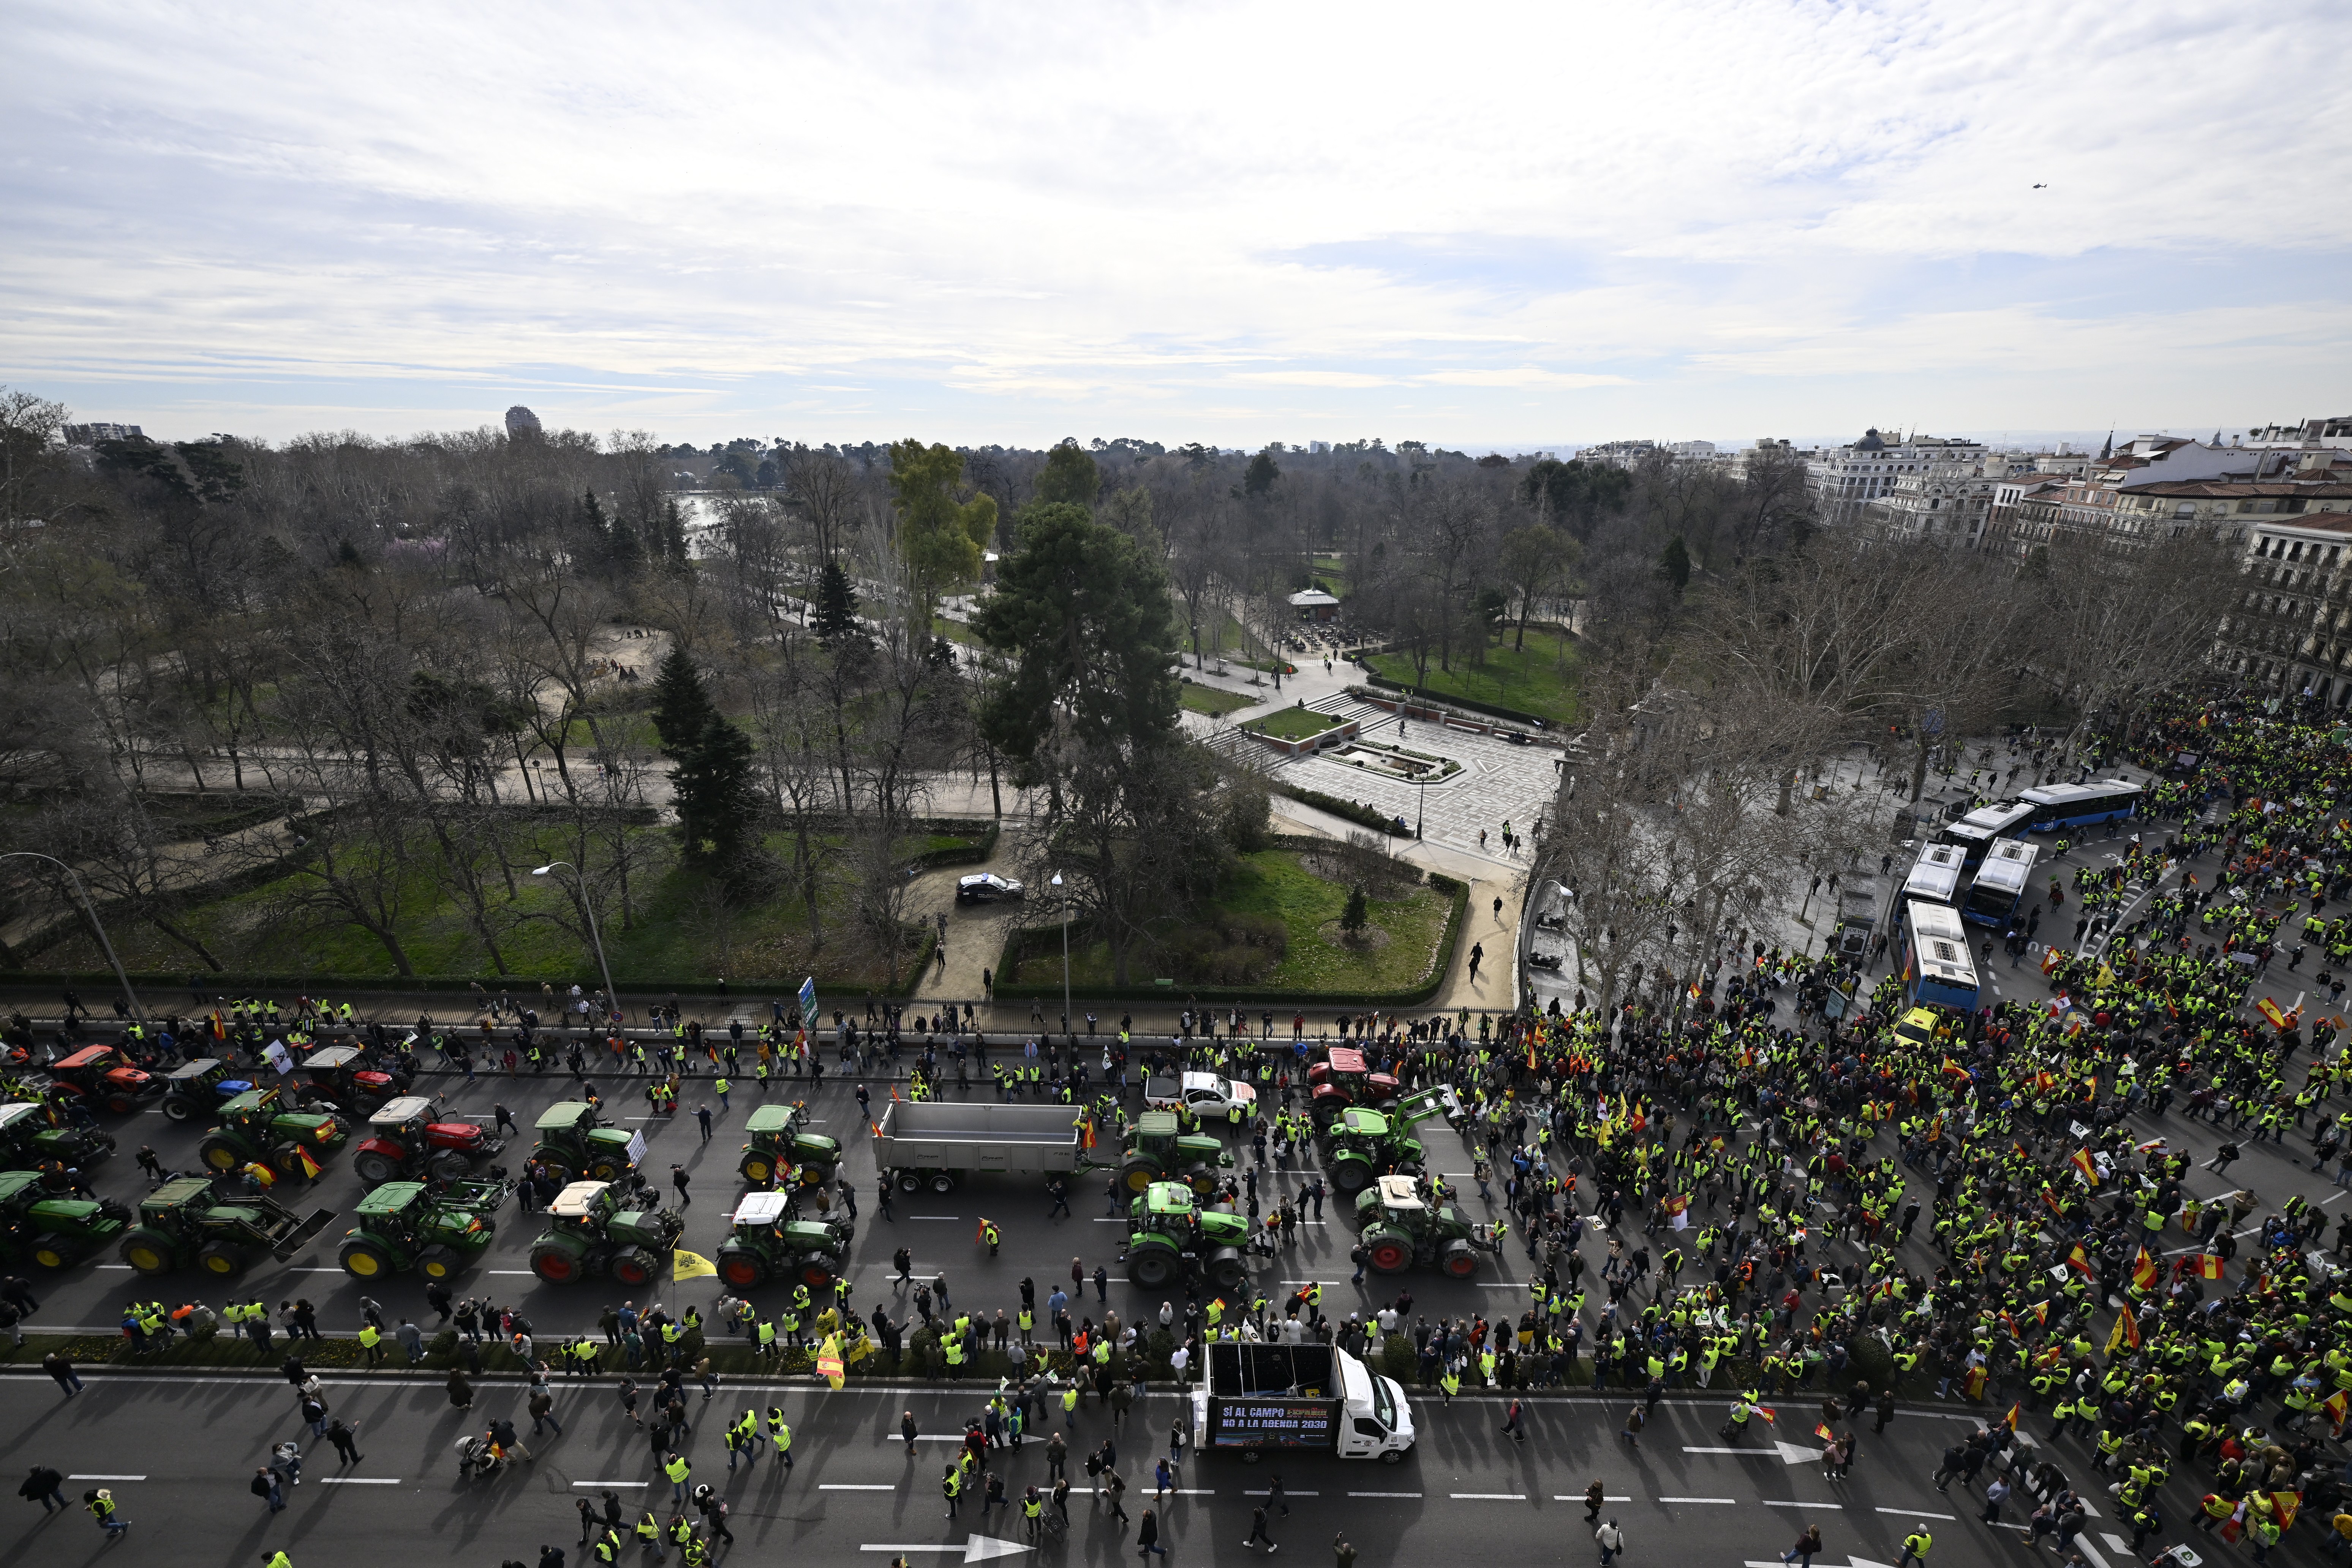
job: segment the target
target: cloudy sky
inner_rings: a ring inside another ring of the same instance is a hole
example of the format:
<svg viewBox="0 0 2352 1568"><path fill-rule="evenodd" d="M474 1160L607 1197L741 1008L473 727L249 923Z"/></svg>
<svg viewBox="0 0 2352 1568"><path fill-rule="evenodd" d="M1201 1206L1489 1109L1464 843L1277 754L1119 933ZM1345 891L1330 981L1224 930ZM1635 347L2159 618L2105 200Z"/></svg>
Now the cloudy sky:
<svg viewBox="0 0 2352 1568"><path fill-rule="evenodd" d="M1962 433L2242 426L2352 408L2352 203L2340 182L2352 145L2343 0L2055 6L2019 0L1852 5L1780 1L1486 7L1263 5L236 6L7 1L0 73L0 381L173 436L352 427L383 435L478 425L524 401L551 425L650 427L673 439L1047 441L1121 435L1234 445L1377 437L1507 447L1626 437L1842 436L1872 423Z"/></svg>

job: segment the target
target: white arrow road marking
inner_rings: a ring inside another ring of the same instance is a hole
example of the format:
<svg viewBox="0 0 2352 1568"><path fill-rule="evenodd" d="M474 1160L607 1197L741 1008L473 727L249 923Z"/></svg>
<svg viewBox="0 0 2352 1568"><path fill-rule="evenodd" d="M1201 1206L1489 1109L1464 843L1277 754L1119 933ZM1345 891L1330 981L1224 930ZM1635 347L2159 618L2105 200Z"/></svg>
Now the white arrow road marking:
<svg viewBox="0 0 2352 1568"><path fill-rule="evenodd" d="M915 1553L962 1553L962 1563L969 1563L986 1561L993 1558L1030 1552L1033 1548L1016 1542L974 1534L961 1546L950 1544L861 1544L860 1551L867 1552Z"/></svg>

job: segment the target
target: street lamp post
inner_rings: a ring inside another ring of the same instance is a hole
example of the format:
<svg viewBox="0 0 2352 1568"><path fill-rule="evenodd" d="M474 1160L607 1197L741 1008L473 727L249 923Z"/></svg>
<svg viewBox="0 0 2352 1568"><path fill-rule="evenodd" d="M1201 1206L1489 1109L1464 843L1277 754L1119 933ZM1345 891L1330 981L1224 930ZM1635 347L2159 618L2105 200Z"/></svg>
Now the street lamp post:
<svg viewBox="0 0 2352 1568"><path fill-rule="evenodd" d="M1415 832L1414 836L1417 841L1423 838L1423 827L1425 824L1425 807L1426 782L1425 776L1418 781L1419 790Z"/></svg>
<svg viewBox="0 0 2352 1568"><path fill-rule="evenodd" d="M144 1024L143 1010L90 900L78 876L67 863L49 855L29 851L16 851L0 856L0 859L25 858L38 859L55 866L64 872L72 886L116 975L135 1018Z"/></svg>
<svg viewBox="0 0 2352 1568"><path fill-rule="evenodd" d="M1074 1046L1075 1038L1071 1022L1071 986L1067 937L1068 919L1068 900L1066 892L1057 892L1057 897L1062 903L1062 930L1063 964L1065 974L1065 1008L1062 1016L1066 1037ZM1057 889L1064 889L1063 877L1057 872L1051 878L1051 886Z"/></svg>
<svg viewBox="0 0 2352 1568"><path fill-rule="evenodd" d="M557 861L533 868L531 875L537 877L549 875L559 868L572 869L582 905L586 916L599 960L600 969L605 982L608 1014L617 1008L617 991L614 986L593 912L593 902L587 894L579 868L570 861Z"/></svg>

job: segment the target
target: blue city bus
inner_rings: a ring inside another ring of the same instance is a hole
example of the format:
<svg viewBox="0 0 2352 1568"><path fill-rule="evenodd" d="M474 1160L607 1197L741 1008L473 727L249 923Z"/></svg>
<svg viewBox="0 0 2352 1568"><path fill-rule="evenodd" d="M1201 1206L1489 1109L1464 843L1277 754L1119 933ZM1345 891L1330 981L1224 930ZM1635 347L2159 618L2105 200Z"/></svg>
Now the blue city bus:
<svg viewBox="0 0 2352 1568"><path fill-rule="evenodd" d="M1925 900L1948 906L1957 904L1965 870L1965 851L1958 846L1932 842L1923 847L1918 859L1907 878L1900 897L1901 900Z"/></svg>
<svg viewBox="0 0 2352 1568"><path fill-rule="evenodd" d="M2028 889L2032 867L2038 856L2039 847L2026 840L2003 838L1991 845L1959 910L1963 921L1997 927L2010 923Z"/></svg>
<svg viewBox="0 0 2352 1568"><path fill-rule="evenodd" d="M2042 834L2070 827L2134 816L2143 787L2119 778L2081 784L2059 785L2026 791L2018 799L2033 809L2029 830Z"/></svg>
<svg viewBox="0 0 2352 1568"><path fill-rule="evenodd" d="M2035 807L2014 801L1977 809L1944 827L1937 836L1937 842L1959 846L1964 850L1967 868L1973 871L1982 861L1990 847L1997 840L2018 837L2026 833Z"/></svg>
<svg viewBox="0 0 2352 1568"><path fill-rule="evenodd" d="M1902 979L1906 1003L1943 1006L1966 1016L1977 1007L1980 987L1967 935L1957 910L1947 905L1915 900L1908 902L1904 940Z"/></svg>

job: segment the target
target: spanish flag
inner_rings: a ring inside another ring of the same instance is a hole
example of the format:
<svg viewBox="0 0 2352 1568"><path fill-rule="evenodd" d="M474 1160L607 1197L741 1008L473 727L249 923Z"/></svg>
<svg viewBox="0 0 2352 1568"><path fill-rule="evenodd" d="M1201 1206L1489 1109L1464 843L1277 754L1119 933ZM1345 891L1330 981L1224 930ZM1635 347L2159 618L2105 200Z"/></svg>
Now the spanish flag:
<svg viewBox="0 0 2352 1568"><path fill-rule="evenodd" d="M2086 1150L2078 1150L2069 1156L2070 1162L2078 1171L2089 1184L2098 1185L2099 1178L2095 1163Z"/></svg>
<svg viewBox="0 0 2352 1568"><path fill-rule="evenodd" d="M2003 1418L2004 1424L2013 1432L2019 1429L2021 1417L2021 1402L2014 1404Z"/></svg>
<svg viewBox="0 0 2352 1568"><path fill-rule="evenodd" d="M673 1254L673 1282L679 1283L691 1279L716 1275L718 1271L714 1264L706 1258L682 1248L676 1248Z"/></svg>
<svg viewBox="0 0 2352 1568"><path fill-rule="evenodd" d="M2283 1031L2290 1027L2291 1022L2288 1016L2280 1010L2273 999L2265 996L2257 1003L2258 1009L2274 1028Z"/></svg>
<svg viewBox="0 0 2352 1568"><path fill-rule="evenodd" d="M2092 1277L2095 1271L2092 1268L2083 1247L2078 1243L2072 1249L2067 1259L2069 1264L2086 1277Z"/></svg>
<svg viewBox="0 0 2352 1568"><path fill-rule="evenodd" d="M1969 1076L1967 1070L1947 1055L1942 1060L1941 1070L1944 1074L1966 1079Z"/></svg>
<svg viewBox="0 0 2352 1568"><path fill-rule="evenodd" d="M2144 1247L2137 1251L2133 1268L2133 1285L2137 1289L2146 1290L2155 1286L2160 1277L2160 1268Z"/></svg>
<svg viewBox="0 0 2352 1568"><path fill-rule="evenodd" d="M1818 1424L1814 1431L1814 1436L1826 1443L1834 1441L1835 1435L1825 1422Z"/></svg>
<svg viewBox="0 0 2352 1568"><path fill-rule="evenodd" d="M2340 1390L2323 1404L2322 1408L2328 1415L2333 1425L2340 1426L2344 1424L2347 1412L2352 1412L2352 1395Z"/></svg>
<svg viewBox="0 0 2352 1568"><path fill-rule="evenodd" d="M2225 1262L2220 1256L2208 1252L2200 1255L2199 1266L2201 1278L2207 1280L2218 1280L2222 1278L2225 1268Z"/></svg>
<svg viewBox="0 0 2352 1568"><path fill-rule="evenodd" d="M2300 1491L2273 1491L2270 1496L2276 1511L2276 1521L2282 1531L2291 1527L2299 1512L2301 1495Z"/></svg>
<svg viewBox="0 0 2352 1568"><path fill-rule="evenodd" d="M1755 1413L1769 1423L1777 1424L1777 1414L1774 1409L1759 1405L1754 1407Z"/></svg>
<svg viewBox="0 0 2352 1568"><path fill-rule="evenodd" d="M295 1151L297 1156L308 1179L315 1181L320 1177L321 1168L312 1157L307 1148L298 1144Z"/></svg>

